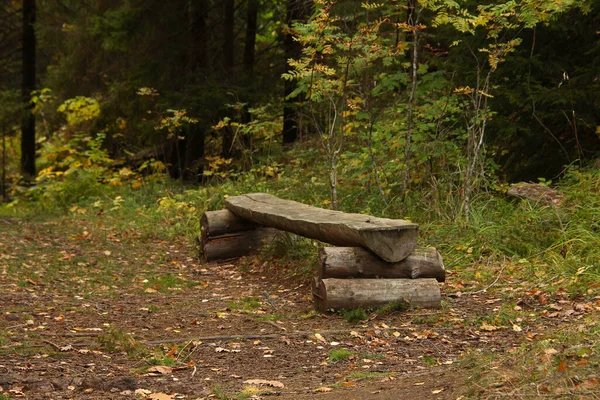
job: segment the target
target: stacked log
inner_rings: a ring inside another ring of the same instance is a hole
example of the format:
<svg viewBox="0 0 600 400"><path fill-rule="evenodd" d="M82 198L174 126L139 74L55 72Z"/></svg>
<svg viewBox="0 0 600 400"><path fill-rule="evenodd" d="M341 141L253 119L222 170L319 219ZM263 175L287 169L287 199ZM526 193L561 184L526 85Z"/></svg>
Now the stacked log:
<svg viewBox="0 0 600 400"><path fill-rule="evenodd" d="M321 209L262 193L253 193L226 199L227 210L205 212L202 216L200 242L204 259L208 261L243 256L259 249L284 230L340 247L325 247L320 250L320 270L312 285L312 292L316 308L321 311L339 308L375 307L391 303L402 302L412 306L426 308L441 308L441 296L438 282L445 282L445 271L442 258L435 248L416 248L418 225L411 222Z"/></svg>
<svg viewBox="0 0 600 400"><path fill-rule="evenodd" d="M313 298L317 309L322 312L332 309L344 309L377 307L392 303L403 303L412 307L429 308L441 308L441 299L440 289L436 280L432 278L414 279L339 279L333 278L323 279L315 278L312 287Z"/></svg>
<svg viewBox="0 0 600 400"><path fill-rule="evenodd" d="M394 263L389 263L379 258L372 253L360 247L326 247L319 250L320 268L319 275L321 279L330 278L375 278L398 279L434 278L440 282L445 282L445 271L442 257L434 247L417 248L402 261Z"/></svg>
<svg viewBox="0 0 600 400"><path fill-rule="evenodd" d="M221 210L217 211L208 211L204 213L201 218L201 231L199 240L200 244L202 257L204 261L212 261L226 259L236 258L248 255L260 249L267 243L273 240L281 231L272 228L262 227L256 224L244 220L227 210Z"/></svg>

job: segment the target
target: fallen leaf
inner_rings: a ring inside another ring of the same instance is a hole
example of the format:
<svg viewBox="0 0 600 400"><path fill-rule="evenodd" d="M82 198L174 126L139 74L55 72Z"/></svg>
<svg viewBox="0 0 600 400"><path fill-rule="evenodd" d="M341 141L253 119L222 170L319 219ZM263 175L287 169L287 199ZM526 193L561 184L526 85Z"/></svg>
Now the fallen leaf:
<svg viewBox="0 0 600 400"><path fill-rule="evenodd" d="M160 375L164 375L172 373L173 369L172 367L166 366L153 366L147 370L147 373L151 375L155 375L159 374Z"/></svg>
<svg viewBox="0 0 600 400"><path fill-rule="evenodd" d="M523 329L519 326L515 324L513 324L512 327L513 331L517 332L521 332L522 330Z"/></svg>
<svg viewBox="0 0 600 400"><path fill-rule="evenodd" d="M317 340L323 343L327 343L327 340L319 333L315 333L314 335Z"/></svg>
<svg viewBox="0 0 600 400"><path fill-rule="evenodd" d="M556 349L552 348L547 348L549 349L545 349L544 352L547 355L553 355L559 352Z"/></svg>
<svg viewBox="0 0 600 400"><path fill-rule="evenodd" d="M495 331L500 329L502 328L497 326L491 325L489 324L484 321L481 325L480 328L481 330L486 331Z"/></svg>
<svg viewBox="0 0 600 400"><path fill-rule="evenodd" d="M284 384L278 381L272 381L260 379L250 379L252 380L247 380L242 383L253 385L262 385L274 387L279 388L284 388L285 386Z"/></svg>
<svg viewBox="0 0 600 400"><path fill-rule="evenodd" d="M442 389L432 390L432 394L438 394L444 391L444 388L440 388Z"/></svg>
<svg viewBox="0 0 600 400"><path fill-rule="evenodd" d="M343 386L348 387L356 386L356 382L349 381L347 382L343 382L342 384Z"/></svg>
<svg viewBox="0 0 600 400"><path fill-rule="evenodd" d="M581 383L574 388L585 389L592 389L596 387L599 383L598 379L592 378L589 379Z"/></svg>
<svg viewBox="0 0 600 400"><path fill-rule="evenodd" d="M168 395L164 393L153 393L148 396L147 399L152 400L174 400L175 396L173 395Z"/></svg>
<svg viewBox="0 0 600 400"><path fill-rule="evenodd" d="M417 386L420 386L425 384L425 382L418 382L413 385Z"/></svg>
<svg viewBox="0 0 600 400"><path fill-rule="evenodd" d="M328 387L319 387L314 390L315 392L319 392L323 393L325 392L329 392L333 391L333 389Z"/></svg>
<svg viewBox="0 0 600 400"><path fill-rule="evenodd" d="M565 372L568 368L567 364L565 360L561 360L558 365L557 367L557 371L560 372Z"/></svg>
<svg viewBox="0 0 600 400"><path fill-rule="evenodd" d="M134 393L136 397L148 397L146 396L152 393L150 390L139 388L140 389L136 389Z"/></svg>

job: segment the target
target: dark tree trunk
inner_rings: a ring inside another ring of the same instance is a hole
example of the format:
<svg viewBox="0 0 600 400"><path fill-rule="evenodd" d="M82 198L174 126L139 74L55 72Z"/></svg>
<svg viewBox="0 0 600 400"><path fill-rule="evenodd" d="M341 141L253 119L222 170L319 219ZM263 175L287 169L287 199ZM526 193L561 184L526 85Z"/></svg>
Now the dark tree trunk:
<svg viewBox="0 0 600 400"><path fill-rule="evenodd" d="M34 25L36 20L36 0L23 0L22 53L22 99L24 108L23 112L21 128L22 133L21 140L21 169L23 174L33 177L36 173L35 162L35 118L32 112L33 108L33 104L31 101L31 93L35 90L36 82L36 42L35 29Z"/></svg>
<svg viewBox="0 0 600 400"><path fill-rule="evenodd" d="M291 28L294 22L306 20L312 9L312 0L287 0L287 12L286 21L290 29L289 29L284 38L284 48L286 67L288 59L296 59L300 57L302 49L300 43L295 40ZM296 99L289 97L295 88L295 83L291 81L285 80L284 84L283 137L283 144L289 144L295 142L299 137L299 113L295 103Z"/></svg>
<svg viewBox="0 0 600 400"><path fill-rule="evenodd" d="M191 0L189 4L190 14L190 32L192 40L192 43L190 47L190 62L192 70L196 71L207 67L207 28L208 6L208 0Z"/></svg>
<svg viewBox="0 0 600 400"><path fill-rule="evenodd" d="M186 174L186 179L197 181L201 181L203 176L203 165L201 161L204 157L205 151L205 130L197 124L187 127L187 147L185 156Z"/></svg>
<svg viewBox="0 0 600 400"><path fill-rule="evenodd" d="M255 50L257 27L257 20L259 5L259 0L248 0L247 10L246 33L243 62L244 69L249 79L252 77L254 68Z"/></svg>
<svg viewBox="0 0 600 400"><path fill-rule="evenodd" d="M223 62L226 78L231 81L234 67L234 39L235 17L235 0L223 0L223 4L224 22L223 27L224 31L223 50ZM232 129L228 126L222 130L223 135L222 140L222 145L221 156L224 158L231 158L233 155L233 146L234 134Z"/></svg>

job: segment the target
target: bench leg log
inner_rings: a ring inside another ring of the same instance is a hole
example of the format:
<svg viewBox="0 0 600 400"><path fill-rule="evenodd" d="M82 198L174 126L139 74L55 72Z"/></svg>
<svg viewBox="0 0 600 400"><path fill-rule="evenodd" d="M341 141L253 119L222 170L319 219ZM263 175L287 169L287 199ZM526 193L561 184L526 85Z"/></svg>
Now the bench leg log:
<svg viewBox="0 0 600 400"><path fill-rule="evenodd" d="M266 244L272 241L278 235L282 232L271 228L258 228L253 230L231 233L213 237L200 236L200 242L202 257L204 261L212 261L216 260L236 258L248 255L259 250Z"/></svg>
<svg viewBox="0 0 600 400"><path fill-rule="evenodd" d="M405 302L414 307L437 309L441 308L441 293L437 282L434 278L416 279L337 279L333 278L323 279L315 278L313 282L312 291L316 309L322 312L331 309L347 309L377 307L392 303Z"/></svg>
<svg viewBox="0 0 600 400"><path fill-rule="evenodd" d="M214 237L232 233L252 230L257 228L259 226L247 221L237 216L228 210L219 210L215 211L207 211L203 213L200 220L201 234L206 237Z"/></svg>
<svg viewBox="0 0 600 400"><path fill-rule="evenodd" d="M386 262L367 250L359 247L326 247L319 250L320 266L320 278L406 278L410 279L423 278L434 278L441 282L445 282L445 271L442 257L434 247L422 248L417 248L405 259L399 262L393 263Z"/></svg>

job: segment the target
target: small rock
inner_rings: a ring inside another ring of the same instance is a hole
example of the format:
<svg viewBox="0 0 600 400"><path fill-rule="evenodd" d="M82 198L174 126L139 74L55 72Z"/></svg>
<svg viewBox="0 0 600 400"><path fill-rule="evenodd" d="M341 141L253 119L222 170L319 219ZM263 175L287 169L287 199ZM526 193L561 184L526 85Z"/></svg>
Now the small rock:
<svg viewBox="0 0 600 400"><path fill-rule="evenodd" d="M20 317L18 315L13 313L8 313L10 314L5 314L5 319L8 321L19 321Z"/></svg>

